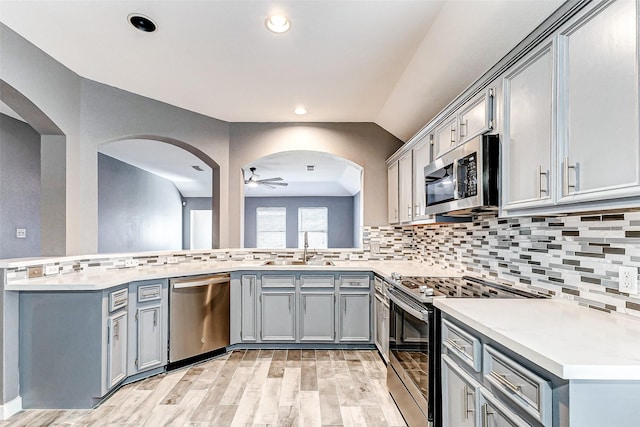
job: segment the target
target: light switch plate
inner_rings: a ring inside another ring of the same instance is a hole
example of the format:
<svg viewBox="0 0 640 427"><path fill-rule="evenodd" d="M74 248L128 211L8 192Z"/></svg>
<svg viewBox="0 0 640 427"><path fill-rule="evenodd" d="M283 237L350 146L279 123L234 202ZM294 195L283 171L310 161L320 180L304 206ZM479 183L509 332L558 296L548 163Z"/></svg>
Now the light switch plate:
<svg viewBox="0 0 640 427"><path fill-rule="evenodd" d="M135 259L128 259L126 260L125 261L125 267L135 267L139 265L139 261Z"/></svg>
<svg viewBox="0 0 640 427"><path fill-rule="evenodd" d="M46 265L44 274L47 275L57 274L59 271L59 267L56 265L50 265L52 266L47 266Z"/></svg>
<svg viewBox="0 0 640 427"><path fill-rule="evenodd" d="M16 238L22 238L22 239L26 238L26 231L28 231L24 228L16 228Z"/></svg>
<svg viewBox="0 0 640 427"><path fill-rule="evenodd" d="M619 291L635 295L638 294L638 268L634 267L620 267L619 272Z"/></svg>

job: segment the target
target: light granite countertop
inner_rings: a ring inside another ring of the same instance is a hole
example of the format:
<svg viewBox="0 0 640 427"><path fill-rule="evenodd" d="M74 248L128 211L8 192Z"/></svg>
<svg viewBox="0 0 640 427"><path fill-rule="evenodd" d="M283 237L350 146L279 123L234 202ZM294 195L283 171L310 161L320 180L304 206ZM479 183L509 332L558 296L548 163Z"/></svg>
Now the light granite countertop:
<svg viewBox="0 0 640 427"><path fill-rule="evenodd" d="M436 298L434 304L439 309L484 335L494 340L555 375L566 380L640 380L640 320L601 312L578 305L574 302L560 299L537 300L517 299L442 299Z"/></svg>
<svg viewBox="0 0 640 427"><path fill-rule="evenodd" d="M136 267L104 270L90 270L86 272L73 273L13 281L3 287L8 291L76 291L86 290L90 291L101 290L135 281L149 280L216 273L243 271L315 271L329 272L344 271L370 271L384 277L389 277L393 271L405 275L414 275L438 277L458 277L462 274L453 268L442 268L438 266L408 261L371 261L336 261L334 266L304 265L262 265L263 261L218 261L196 262L169 265Z"/></svg>

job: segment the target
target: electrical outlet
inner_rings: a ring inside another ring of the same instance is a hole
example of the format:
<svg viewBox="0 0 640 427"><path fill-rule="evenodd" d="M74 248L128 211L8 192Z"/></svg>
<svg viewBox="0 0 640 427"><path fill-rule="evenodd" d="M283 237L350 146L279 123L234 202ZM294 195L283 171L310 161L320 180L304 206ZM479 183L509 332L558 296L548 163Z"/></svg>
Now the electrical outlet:
<svg viewBox="0 0 640 427"><path fill-rule="evenodd" d="M42 266L33 266L27 268L28 274L28 278L33 278L42 277L43 275L43 270Z"/></svg>
<svg viewBox="0 0 640 427"><path fill-rule="evenodd" d="M125 267L135 267L139 265L139 261L135 259L128 259L126 260L125 261Z"/></svg>
<svg viewBox="0 0 640 427"><path fill-rule="evenodd" d="M378 243L371 243L370 250L372 254L376 255L380 253L380 244Z"/></svg>
<svg viewBox="0 0 640 427"><path fill-rule="evenodd" d="M638 293L638 269L635 267L620 267L619 272L619 291L625 293L634 294L634 295Z"/></svg>
<svg viewBox="0 0 640 427"><path fill-rule="evenodd" d="M166 259L166 263L169 264L177 264L179 262L179 258L177 257L167 257Z"/></svg>
<svg viewBox="0 0 640 427"><path fill-rule="evenodd" d="M352 254L354 253L350 254L349 255L349 260L353 261L357 261L359 258L358 259L358 254Z"/></svg>
<svg viewBox="0 0 640 427"><path fill-rule="evenodd" d="M24 228L16 228L16 238L20 238L22 239L26 238L26 231L28 231Z"/></svg>
<svg viewBox="0 0 640 427"><path fill-rule="evenodd" d="M46 275L50 275L57 274L59 271L59 267L56 265L45 266L45 270L44 274Z"/></svg>
<svg viewBox="0 0 640 427"><path fill-rule="evenodd" d="M252 254L245 254L244 259L245 261L249 261L254 260L254 255Z"/></svg>

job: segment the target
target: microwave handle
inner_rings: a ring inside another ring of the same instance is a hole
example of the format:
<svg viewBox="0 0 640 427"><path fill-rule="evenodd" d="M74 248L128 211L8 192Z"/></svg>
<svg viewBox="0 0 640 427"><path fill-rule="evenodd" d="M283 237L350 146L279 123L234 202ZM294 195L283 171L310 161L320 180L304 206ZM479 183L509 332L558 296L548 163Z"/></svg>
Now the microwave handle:
<svg viewBox="0 0 640 427"><path fill-rule="evenodd" d="M458 186L459 185L458 180L458 161L456 158L453 162L453 186L454 192L453 197L454 195L454 200L460 199L459 195Z"/></svg>

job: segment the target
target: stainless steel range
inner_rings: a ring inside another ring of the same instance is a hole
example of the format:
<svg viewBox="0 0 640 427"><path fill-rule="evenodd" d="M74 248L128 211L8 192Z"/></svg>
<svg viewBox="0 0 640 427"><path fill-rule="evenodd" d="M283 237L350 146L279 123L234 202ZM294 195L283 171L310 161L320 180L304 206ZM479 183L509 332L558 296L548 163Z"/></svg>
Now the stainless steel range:
<svg viewBox="0 0 640 427"><path fill-rule="evenodd" d="M433 305L433 299L437 297L458 298L542 298L542 296L466 276L455 278L402 277L394 273L391 278L386 280L390 285L387 292L390 306L389 333L389 362L387 366L387 381L390 392L409 426L440 426L440 410L440 315Z"/></svg>

